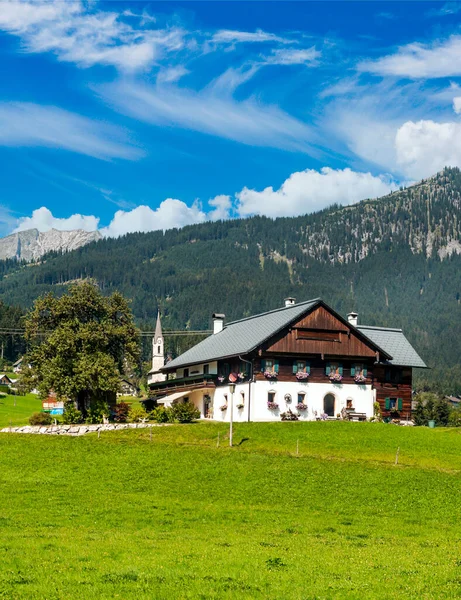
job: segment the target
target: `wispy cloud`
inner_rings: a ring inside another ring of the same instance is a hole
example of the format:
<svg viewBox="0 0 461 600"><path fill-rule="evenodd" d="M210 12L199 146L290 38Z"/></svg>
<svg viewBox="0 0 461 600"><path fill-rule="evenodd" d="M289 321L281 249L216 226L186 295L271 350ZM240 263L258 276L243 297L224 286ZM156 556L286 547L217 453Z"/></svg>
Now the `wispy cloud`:
<svg viewBox="0 0 461 600"><path fill-rule="evenodd" d="M264 146L319 154L313 146L316 140L316 135L310 127L276 107L262 104L252 98L238 102L231 97L221 97L207 90L196 92L172 86L148 86L125 81L116 83L100 88L101 97L115 109L131 117L153 125L174 126L224 138L255 146Z"/></svg>
<svg viewBox="0 0 461 600"><path fill-rule="evenodd" d="M265 64L282 65L302 65L315 66L322 53L319 51L314 46L309 48L303 49L281 48L273 50L272 54L265 59Z"/></svg>
<svg viewBox="0 0 461 600"><path fill-rule="evenodd" d="M133 23L127 22L127 17L138 16L132 14L95 10L92 4L84 4L80 2L48 2L44 3L16 0L8 0L2 3L0 14L0 28L21 38L23 50L27 52L54 52L61 61L72 62L82 67L88 67L98 64L114 66L119 69L132 71L154 65L166 53L178 51L184 46L184 31L177 27L153 28L153 19L149 21L144 14L135 27Z"/></svg>
<svg viewBox="0 0 461 600"><path fill-rule="evenodd" d="M442 17L456 14L461 11L461 3L457 2L448 2L444 4L439 8L427 11L426 16L429 17Z"/></svg>
<svg viewBox="0 0 461 600"><path fill-rule="evenodd" d="M383 76L394 76L402 78L406 77L414 79L422 78L427 79L461 75L461 36L454 35L445 40L436 40L429 44L413 43L401 47L394 53L375 60L369 60L361 62L358 67L359 70Z"/></svg>
<svg viewBox="0 0 461 600"><path fill-rule="evenodd" d="M96 121L80 115L52 106L43 106L31 103L11 102L0 103L0 145L13 147L28 146L37 146L59 148L106 160L117 158L133 160L140 158L144 152L129 143L126 133L118 127Z"/></svg>
<svg viewBox="0 0 461 600"><path fill-rule="evenodd" d="M295 43L293 40L288 38L279 36L272 33L266 32L260 29L258 29L254 32L231 30L221 30L217 32L212 36L211 41L215 43L233 44L236 43L255 43L278 42L285 44Z"/></svg>

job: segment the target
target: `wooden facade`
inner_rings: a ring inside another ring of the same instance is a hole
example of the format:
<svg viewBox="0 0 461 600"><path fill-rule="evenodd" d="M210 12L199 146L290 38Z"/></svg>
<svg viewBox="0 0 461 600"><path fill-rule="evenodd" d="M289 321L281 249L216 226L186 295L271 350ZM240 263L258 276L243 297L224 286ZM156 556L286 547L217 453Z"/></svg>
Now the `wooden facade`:
<svg viewBox="0 0 461 600"><path fill-rule="evenodd" d="M324 307L320 306L298 321L272 338L265 347L265 352L280 354L306 355L328 357L364 357L376 360L377 352L364 337L358 334Z"/></svg>

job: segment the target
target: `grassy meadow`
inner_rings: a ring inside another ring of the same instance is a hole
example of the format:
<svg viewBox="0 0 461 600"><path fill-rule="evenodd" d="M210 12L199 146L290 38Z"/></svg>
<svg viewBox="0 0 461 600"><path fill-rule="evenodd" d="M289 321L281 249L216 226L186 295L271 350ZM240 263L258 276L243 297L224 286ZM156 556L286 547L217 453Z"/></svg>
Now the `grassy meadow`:
<svg viewBox="0 0 461 600"><path fill-rule="evenodd" d="M75 438L64 437L0 434L0 535L0 598L54 599L107 598L192 599L243 598L280 599L387 598L441 599L461 597L461 521L459 515L461 484L461 431L454 429L408 428L366 423L309 423L239 424L235 426L235 448L228 448L227 425L210 423L158 427L148 430L112 432ZM398 466L394 465L396 450L400 448Z"/></svg>
<svg viewBox="0 0 461 600"><path fill-rule="evenodd" d="M29 417L35 412L41 411L42 407L42 402L36 394L28 394L25 396L18 396L8 395L4 397L0 397L0 429L11 426L13 427L18 426L27 425Z"/></svg>

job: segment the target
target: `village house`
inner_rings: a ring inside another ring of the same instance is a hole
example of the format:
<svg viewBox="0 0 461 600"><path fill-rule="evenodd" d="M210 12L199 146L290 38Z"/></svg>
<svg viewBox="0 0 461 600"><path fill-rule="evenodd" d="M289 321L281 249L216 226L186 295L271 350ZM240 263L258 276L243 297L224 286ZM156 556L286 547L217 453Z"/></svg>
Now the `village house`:
<svg viewBox="0 0 461 600"><path fill-rule="evenodd" d="M157 370L165 380L150 381L149 385L158 402L167 405L175 401L191 401L200 411L202 418L229 421L231 417L236 421L278 421L284 412L290 411L303 420L334 418L339 416L362 419L374 416L374 402L379 403L383 417L406 419L411 416L412 385L412 369L427 367L400 329L358 325L358 313L350 313L346 320L320 299L297 303L289 297L281 308L226 324L224 315L213 314L214 330L212 335Z"/></svg>

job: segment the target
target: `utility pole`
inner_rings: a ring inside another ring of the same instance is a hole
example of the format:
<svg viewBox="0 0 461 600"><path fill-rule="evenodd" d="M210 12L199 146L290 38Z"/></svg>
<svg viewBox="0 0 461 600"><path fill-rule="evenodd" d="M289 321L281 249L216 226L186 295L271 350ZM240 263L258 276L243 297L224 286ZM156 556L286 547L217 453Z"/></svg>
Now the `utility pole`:
<svg viewBox="0 0 461 600"><path fill-rule="evenodd" d="M233 445L233 409L234 401L235 383L230 383L229 388L231 395L230 419L229 444L231 448Z"/></svg>

